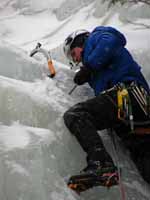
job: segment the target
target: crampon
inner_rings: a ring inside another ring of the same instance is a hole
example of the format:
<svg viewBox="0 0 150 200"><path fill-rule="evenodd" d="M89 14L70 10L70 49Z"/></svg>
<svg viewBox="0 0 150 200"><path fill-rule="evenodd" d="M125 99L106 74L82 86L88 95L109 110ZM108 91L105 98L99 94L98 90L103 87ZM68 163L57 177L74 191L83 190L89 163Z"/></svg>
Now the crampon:
<svg viewBox="0 0 150 200"><path fill-rule="evenodd" d="M77 192L79 194L93 187L100 186L108 187L109 188L115 185L118 185L118 173L116 172L107 172L100 174L96 173L92 173L86 174L77 175L70 177L69 181L68 182L68 187L73 190Z"/></svg>

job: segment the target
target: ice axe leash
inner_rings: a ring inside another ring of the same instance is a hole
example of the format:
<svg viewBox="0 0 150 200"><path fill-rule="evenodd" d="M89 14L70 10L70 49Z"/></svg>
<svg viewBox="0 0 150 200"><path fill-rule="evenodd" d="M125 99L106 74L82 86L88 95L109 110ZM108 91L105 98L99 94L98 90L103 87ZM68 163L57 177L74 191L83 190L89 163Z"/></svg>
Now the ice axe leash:
<svg viewBox="0 0 150 200"><path fill-rule="evenodd" d="M37 53L41 53L46 57L49 71L50 71L50 75L48 75L48 77L53 78L56 74L56 73L52 60L51 56L50 51L45 50L47 49L41 48L42 44L41 43L37 43L36 47L31 51L30 55L31 57L35 55Z"/></svg>

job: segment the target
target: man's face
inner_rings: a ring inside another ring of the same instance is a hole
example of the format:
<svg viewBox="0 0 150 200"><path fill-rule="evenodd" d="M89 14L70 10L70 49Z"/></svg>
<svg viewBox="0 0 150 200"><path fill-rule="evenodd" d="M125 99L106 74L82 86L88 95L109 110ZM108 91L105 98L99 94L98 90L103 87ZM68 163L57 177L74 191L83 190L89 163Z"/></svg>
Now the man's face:
<svg viewBox="0 0 150 200"><path fill-rule="evenodd" d="M81 57L83 49L84 48L79 47L76 47L72 49L71 52L71 56L73 60L73 62L78 63L80 63L82 59L82 55Z"/></svg>

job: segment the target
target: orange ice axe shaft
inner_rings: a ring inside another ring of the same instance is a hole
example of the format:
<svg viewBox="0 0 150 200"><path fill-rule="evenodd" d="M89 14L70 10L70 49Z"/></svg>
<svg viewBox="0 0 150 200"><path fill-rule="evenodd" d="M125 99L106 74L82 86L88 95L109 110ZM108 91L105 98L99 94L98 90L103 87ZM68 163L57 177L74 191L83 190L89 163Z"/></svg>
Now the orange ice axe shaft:
<svg viewBox="0 0 150 200"><path fill-rule="evenodd" d="M35 54L39 52L40 53L41 53L46 57L48 65L48 70L49 68L50 73L49 77L53 78L56 74L56 73L51 57L50 52L43 48L40 47L43 46L39 43L38 42L35 48L35 49L32 50L30 54L31 57L35 55Z"/></svg>

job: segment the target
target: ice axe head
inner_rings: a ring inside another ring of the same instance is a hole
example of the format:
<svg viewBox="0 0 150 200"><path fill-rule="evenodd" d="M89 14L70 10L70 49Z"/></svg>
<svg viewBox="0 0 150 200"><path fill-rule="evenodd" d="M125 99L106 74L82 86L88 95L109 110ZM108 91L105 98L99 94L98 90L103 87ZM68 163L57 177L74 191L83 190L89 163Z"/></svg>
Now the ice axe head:
<svg viewBox="0 0 150 200"><path fill-rule="evenodd" d="M38 42L36 46L36 49L40 48L42 45L42 44Z"/></svg>

